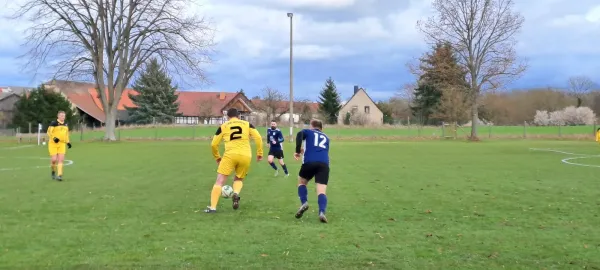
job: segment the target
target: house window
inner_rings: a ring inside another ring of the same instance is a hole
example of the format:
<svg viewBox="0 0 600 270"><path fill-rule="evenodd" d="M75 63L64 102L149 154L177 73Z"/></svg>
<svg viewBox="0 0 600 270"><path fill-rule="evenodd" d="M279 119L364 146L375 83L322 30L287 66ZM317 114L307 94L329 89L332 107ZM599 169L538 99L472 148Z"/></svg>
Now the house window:
<svg viewBox="0 0 600 270"><path fill-rule="evenodd" d="M353 106L351 111L353 114L357 112L358 108L358 106Z"/></svg>
<svg viewBox="0 0 600 270"><path fill-rule="evenodd" d="M369 114L370 112L370 107L369 106L365 106L364 109L365 114Z"/></svg>

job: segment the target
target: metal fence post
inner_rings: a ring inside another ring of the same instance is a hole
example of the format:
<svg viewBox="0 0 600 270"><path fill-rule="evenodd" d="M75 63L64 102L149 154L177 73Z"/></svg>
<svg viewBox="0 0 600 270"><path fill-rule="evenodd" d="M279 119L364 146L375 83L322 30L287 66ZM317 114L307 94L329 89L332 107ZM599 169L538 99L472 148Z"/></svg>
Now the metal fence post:
<svg viewBox="0 0 600 270"><path fill-rule="evenodd" d="M488 138L491 138L492 136L492 125L488 124Z"/></svg>
<svg viewBox="0 0 600 270"><path fill-rule="evenodd" d="M562 137L562 127L559 123L558 127L559 137Z"/></svg>
<svg viewBox="0 0 600 270"><path fill-rule="evenodd" d="M524 122L523 125L523 138L526 138L527 137L526 128L526 124L528 123Z"/></svg>
<svg viewBox="0 0 600 270"><path fill-rule="evenodd" d="M441 130L441 138L445 138L445 123L442 123Z"/></svg>

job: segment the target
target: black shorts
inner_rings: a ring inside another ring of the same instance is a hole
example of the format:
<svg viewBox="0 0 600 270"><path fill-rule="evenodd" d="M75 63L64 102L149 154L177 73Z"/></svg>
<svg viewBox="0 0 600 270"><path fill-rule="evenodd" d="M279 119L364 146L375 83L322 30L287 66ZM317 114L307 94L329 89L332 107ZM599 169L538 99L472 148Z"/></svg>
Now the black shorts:
<svg viewBox="0 0 600 270"><path fill-rule="evenodd" d="M268 154L269 156L273 156L277 159L282 159L284 158L284 154L283 150L278 150L270 149Z"/></svg>
<svg viewBox="0 0 600 270"><path fill-rule="evenodd" d="M315 178L315 183L326 185L328 184L329 176L330 169L328 164L320 162L311 162L309 163L304 163L301 167L299 173L299 177L303 178L309 181Z"/></svg>

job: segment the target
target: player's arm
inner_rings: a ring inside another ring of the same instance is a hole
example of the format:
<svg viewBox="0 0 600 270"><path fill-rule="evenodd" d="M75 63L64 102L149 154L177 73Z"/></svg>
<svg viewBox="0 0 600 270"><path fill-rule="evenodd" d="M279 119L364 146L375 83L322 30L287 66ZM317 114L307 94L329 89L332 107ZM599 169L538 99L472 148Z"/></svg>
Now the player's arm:
<svg viewBox="0 0 600 270"><path fill-rule="evenodd" d="M254 139L257 149L257 156L258 156L262 157L264 154L263 149L263 145L262 138L260 134L252 124L249 124L250 130L249 132L251 137Z"/></svg>
<svg viewBox="0 0 600 270"><path fill-rule="evenodd" d="M279 136L278 139L280 143L283 143L285 140L282 132L280 130L278 133Z"/></svg>
<svg viewBox="0 0 600 270"><path fill-rule="evenodd" d="M48 127L47 131L48 139L49 142L54 140L54 129L57 125L58 124L54 121L52 121Z"/></svg>
<svg viewBox="0 0 600 270"><path fill-rule="evenodd" d="M299 132L298 132L296 136L296 145L295 152L296 154L300 154L302 150L302 144L305 138L304 130L303 130Z"/></svg>
<svg viewBox="0 0 600 270"><path fill-rule="evenodd" d="M221 157L219 153L219 144L221 143L223 136L222 128L220 127L219 127L216 132L215 135L212 140L211 145L212 154L216 161L217 160L221 158Z"/></svg>
<svg viewBox="0 0 600 270"><path fill-rule="evenodd" d="M66 138L66 143L69 144L70 144L70 130L68 126L67 125Z"/></svg>
<svg viewBox="0 0 600 270"><path fill-rule="evenodd" d="M50 125L47 130L47 134L49 138L49 139L53 139L53 136L54 126Z"/></svg>
<svg viewBox="0 0 600 270"><path fill-rule="evenodd" d="M269 140L269 129L267 129L266 133L265 142L267 142L267 145L269 149L271 145L271 144Z"/></svg>

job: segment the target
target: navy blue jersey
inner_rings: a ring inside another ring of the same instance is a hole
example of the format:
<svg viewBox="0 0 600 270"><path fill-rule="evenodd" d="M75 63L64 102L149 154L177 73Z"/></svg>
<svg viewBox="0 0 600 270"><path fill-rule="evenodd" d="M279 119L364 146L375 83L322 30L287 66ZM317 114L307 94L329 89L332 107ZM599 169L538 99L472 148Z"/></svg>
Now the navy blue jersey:
<svg viewBox="0 0 600 270"><path fill-rule="evenodd" d="M272 130L274 129L268 129L267 132L267 139L272 150L279 150L283 149L281 143L284 142L284 137L281 131L278 129Z"/></svg>
<svg viewBox="0 0 600 270"><path fill-rule="evenodd" d="M326 134L319 130L308 129L304 129L297 134L296 143L296 153L300 153L301 148L304 149L303 159L303 163L318 162L329 164L329 150L330 140Z"/></svg>

